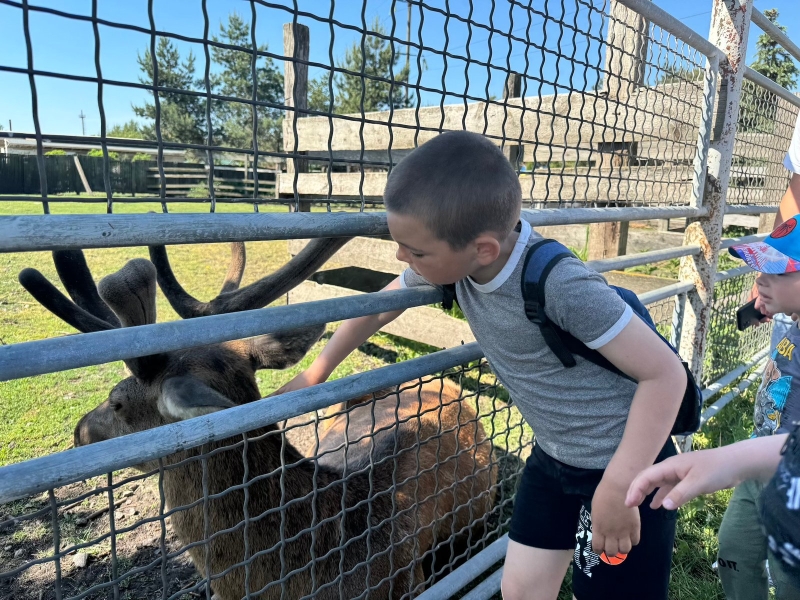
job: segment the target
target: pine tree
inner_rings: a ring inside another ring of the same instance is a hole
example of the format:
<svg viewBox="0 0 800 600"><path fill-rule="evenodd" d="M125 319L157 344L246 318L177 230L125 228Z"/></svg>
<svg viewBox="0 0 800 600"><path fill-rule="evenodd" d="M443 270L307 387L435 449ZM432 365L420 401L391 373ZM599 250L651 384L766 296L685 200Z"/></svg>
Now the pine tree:
<svg viewBox="0 0 800 600"><path fill-rule="evenodd" d="M406 100L405 85L409 78L409 67L400 67L401 53L396 48L392 57L392 42L380 37L387 34L377 17L373 22L370 30L380 35L367 35L364 41L363 61L361 42L356 42L347 50L343 59L336 62L338 67L356 74L336 73L334 77L334 111L340 113L359 113L362 109L362 94L364 112L414 107L413 97ZM326 74L309 82L309 108L325 112L329 111L329 75ZM369 78L378 77L384 81ZM362 68L365 78L361 78Z"/></svg>
<svg viewBox="0 0 800 600"><path fill-rule="evenodd" d="M199 97L174 91L158 91L160 106L160 127L163 140L169 141L198 144L205 143L205 101ZM161 37L157 41L156 60L158 68L158 86L179 90L195 91L198 87L195 78L195 60L191 50L186 58L182 60L179 51L169 39ZM145 139L156 139L155 121L156 113L155 103L147 102L140 106L133 105L134 114L149 121L146 125L141 126L141 133ZM153 85L153 64L149 49L142 55L137 54L137 61L142 73L139 77L140 82L147 85Z"/></svg>
<svg viewBox="0 0 800 600"><path fill-rule="evenodd" d="M741 131L763 133L772 133L774 130L779 98L774 94L752 83L746 82L743 86L740 110L739 127ZM756 56L751 68L788 89L794 89L800 71L789 53L767 34L761 34L756 43ZM781 30L785 32L787 28L777 23L779 12L775 9L764 10L764 15Z"/></svg>
<svg viewBox="0 0 800 600"><path fill-rule="evenodd" d="M251 25L235 12L229 15L227 24L220 24L220 35L213 37L214 41L236 46L243 49L212 47L213 62L222 67L221 72L212 75L211 84L216 94L252 101L253 94ZM251 104L232 101L214 101L214 121L223 144L231 147L252 149L253 145L253 108ZM279 105L283 103L283 78L270 57L258 56L256 62L256 101L269 102ZM259 150L279 151L281 143L281 124L283 116L281 110L260 105L255 108L258 119L258 140ZM258 46L258 52L266 52L268 48L266 44Z"/></svg>

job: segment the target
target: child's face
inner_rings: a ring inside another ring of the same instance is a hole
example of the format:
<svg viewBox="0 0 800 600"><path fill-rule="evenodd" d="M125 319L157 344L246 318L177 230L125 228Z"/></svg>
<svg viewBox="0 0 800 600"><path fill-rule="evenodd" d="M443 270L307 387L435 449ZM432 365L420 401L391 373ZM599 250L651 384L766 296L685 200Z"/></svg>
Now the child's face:
<svg viewBox="0 0 800 600"><path fill-rule="evenodd" d="M417 218L406 215L388 212L387 216L388 226L393 239L398 243L397 260L408 263L410 268L431 283L440 285L451 284L468 276L481 266L473 246L469 245L461 250L454 250L449 243L439 239Z"/></svg>
<svg viewBox="0 0 800 600"><path fill-rule="evenodd" d="M758 291L766 309L772 314L783 313L789 314L800 312L800 272L795 272L776 275L761 273L757 280Z"/></svg>

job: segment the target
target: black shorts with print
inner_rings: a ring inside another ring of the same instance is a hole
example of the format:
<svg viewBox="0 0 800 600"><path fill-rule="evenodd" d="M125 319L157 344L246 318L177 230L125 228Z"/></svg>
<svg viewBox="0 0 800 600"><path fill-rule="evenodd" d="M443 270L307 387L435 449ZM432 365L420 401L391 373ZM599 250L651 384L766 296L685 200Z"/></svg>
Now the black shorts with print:
<svg viewBox="0 0 800 600"><path fill-rule="evenodd" d="M574 550L572 578L574 596L579 600L624 599L639 600L666 600L668 588L677 514L663 509L654 510L649 507L650 496L640 506L641 528L640 543L633 548L624 562L614 566L604 563L591 549L591 499L603 475L603 470L575 468L555 460L535 445L523 471L515 500L509 535L511 540L530 547L559 550ZM660 453L656 462L677 454L674 445L670 439Z"/></svg>

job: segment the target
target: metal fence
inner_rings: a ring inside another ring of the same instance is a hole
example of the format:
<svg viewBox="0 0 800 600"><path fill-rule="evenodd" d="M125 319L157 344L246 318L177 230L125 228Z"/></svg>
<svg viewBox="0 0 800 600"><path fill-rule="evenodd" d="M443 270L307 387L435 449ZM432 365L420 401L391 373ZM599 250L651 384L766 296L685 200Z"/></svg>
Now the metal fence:
<svg viewBox="0 0 800 600"><path fill-rule="evenodd" d="M85 15L8 0L2 6L16 11L27 48L27 66L0 65L0 71L27 76L37 140L42 207L48 214L50 198L37 105L37 82L43 78L87 81L97 86L107 211L113 214L116 200L110 177L103 90L112 87L152 91L155 140L131 140L130 146L193 151L208 165L209 209L216 213L215 152L252 157L253 208L272 201L291 205L291 213L0 216L0 252L55 251L56 267L74 304L30 271L22 279L40 302L82 334L0 346L1 381L122 360L133 373L77 425L75 449L0 468L0 536L10 549L0 574L0 593L16 598L162 597L279 598L328 597L448 597L494 571L463 597L488 598L496 591L516 481L534 438L472 343L277 397L261 399L254 375L255 368L281 368L300 359L330 321L438 303L434 289L401 290L261 309L312 273L352 235L387 235L385 213L365 210L379 203L388 170L410 150L446 129L470 129L499 144L518 170L526 201L523 217L535 225L623 222L677 217L691 219L682 247L588 261L600 273L680 258L679 282L640 296L706 388L708 419L746 385L739 381L763 358L767 329L740 334L730 326L754 279L746 268L717 273L724 214L773 212L788 179L780 164L800 100L743 66L752 4L730 13L724 1L713 0L714 23L708 40L646 1L509 3L503 27L498 25L500 6L453 7L409 1L417 32L402 39L392 3L388 31L366 24L366 2L355 21L340 15L332 1L327 16L261 0L249 2L249 38L236 45L214 39L205 1L202 38L158 29L152 0L148 2L149 27L99 18L97 1ZM163 245L318 238L275 276L237 291L244 262L235 260L219 298L205 304L189 297L172 275ZM37 70L29 23L36 14L90 24L95 38L95 76ZM148 35L153 68L149 84L103 78L101 40L119 30ZM284 96L275 100L254 84L236 94L217 87L212 76L216 49L241 54L249 61L251 82L269 60L284 61ZM130 262L118 275L129 291L121 298L112 280L96 289L77 249L151 245L151 261ZM180 90L160 80L156 49L161 38L197 46L206 63L202 82ZM386 74L335 60L335 36L349 36L364 55L371 44L385 44L390 58ZM170 128L170 105L183 97L198 103L200 140L185 141ZM184 320L154 324L155 273ZM260 158L287 160L273 195L264 196L258 183ZM221 114L246 114L249 136L235 144L216 127ZM283 53L257 39L257 23L272 19L285 21ZM394 60L407 49L416 55L416 81ZM169 214L164 161L159 155L159 204ZM359 111L350 111L342 96L355 81ZM311 60L309 43L328 47L327 61ZM373 91L386 100L374 110L365 103ZM463 84L454 85L446 73L463 72ZM46 134L51 141L76 141L75 136ZM310 102L309 81L325 100ZM505 91L498 98L491 83L499 78ZM755 23L775 35L761 15ZM310 41L308 24L322 37Z"/></svg>

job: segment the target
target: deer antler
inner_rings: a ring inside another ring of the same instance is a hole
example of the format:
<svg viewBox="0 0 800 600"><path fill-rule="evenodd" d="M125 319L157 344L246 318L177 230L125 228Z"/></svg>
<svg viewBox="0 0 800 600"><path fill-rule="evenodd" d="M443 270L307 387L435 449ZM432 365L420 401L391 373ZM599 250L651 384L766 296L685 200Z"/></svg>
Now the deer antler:
<svg viewBox="0 0 800 600"><path fill-rule="evenodd" d="M155 267L145 259L132 259L119 271L106 277L96 286L81 250L53 251L53 259L60 278L72 299L72 302L36 269L26 268L19 275L20 284L41 304L52 313L83 333L102 331L127 326L150 324L155 322ZM125 360L126 364L133 374L140 379L148 379L162 368L165 362L163 355L154 355Z"/></svg>
<svg viewBox="0 0 800 600"><path fill-rule="evenodd" d="M217 297L207 302L198 300L186 292L173 274L165 246L153 246L149 248L151 261L155 265L158 276L158 283L174 310L184 319L262 308L309 277L351 238L324 238L311 241L305 248L285 265L273 273L241 289L237 289L245 263L244 248L239 249L236 244L232 244L233 260L221 292Z"/></svg>

